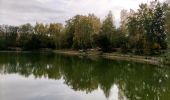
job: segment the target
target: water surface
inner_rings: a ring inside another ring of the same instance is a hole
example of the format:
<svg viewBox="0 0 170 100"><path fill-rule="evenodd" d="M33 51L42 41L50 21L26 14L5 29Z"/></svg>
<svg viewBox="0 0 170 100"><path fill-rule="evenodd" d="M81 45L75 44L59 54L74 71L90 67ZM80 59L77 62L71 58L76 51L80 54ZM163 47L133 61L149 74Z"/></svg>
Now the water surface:
<svg viewBox="0 0 170 100"><path fill-rule="evenodd" d="M145 64L134 63L132 62L116 61L99 58L90 58L80 57L66 56L50 53L7 53L0 53L0 100L170 100L170 68L161 68L157 66Z"/></svg>

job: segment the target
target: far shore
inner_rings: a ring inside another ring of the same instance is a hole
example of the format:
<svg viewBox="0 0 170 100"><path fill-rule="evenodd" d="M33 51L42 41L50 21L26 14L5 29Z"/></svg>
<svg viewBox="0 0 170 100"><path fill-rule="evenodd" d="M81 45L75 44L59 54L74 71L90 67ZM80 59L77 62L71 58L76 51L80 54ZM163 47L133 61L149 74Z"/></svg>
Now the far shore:
<svg viewBox="0 0 170 100"><path fill-rule="evenodd" d="M102 53L98 51L92 51L82 52L74 50L56 50L53 52L60 54L68 55L77 56L85 56L89 57L98 56L108 59L115 60L127 61L131 61L141 63L156 65L160 66L164 65L163 60L163 58L159 57L143 56L133 55L123 54L115 52L111 53Z"/></svg>
<svg viewBox="0 0 170 100"><path fill-rule="evenodd" d="M34 51L30 50L32 51L27 50L29 51L17 50L6 50L0 51L1 52L21 52L25 53L34 52L51 52L59 54L74 56L81 56L94 57L98 56L96 57L102 57L108 59L115 60L126 61L130 61L135 62L148 64L157 65L161 67L161 66L165 65L163 60L164 59L160 57L146 56L141 56L135 55L123 54L115 52L109 53L103 53L99 51L94 51L90 50L85 52L73 50L68 49L64 50L57 50L45 49L41 49L39 50L32 50Z"/></svg>

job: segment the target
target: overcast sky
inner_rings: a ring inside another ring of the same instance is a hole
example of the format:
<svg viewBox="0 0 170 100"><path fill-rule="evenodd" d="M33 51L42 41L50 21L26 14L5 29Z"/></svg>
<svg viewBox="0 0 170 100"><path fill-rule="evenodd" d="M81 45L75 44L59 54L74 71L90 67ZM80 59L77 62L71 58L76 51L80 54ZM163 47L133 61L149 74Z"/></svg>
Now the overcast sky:
<svg viewBox="0 0 170 100"><path fill-rule="evenodd" d="M26 23L36 24L34 23L39 22L47 23L54 22L65 23L65 21L77 14L81 14L86 15L89 13L93 13L102 19L104 19L108 12L111 10L115 17L115 21L117 26L118 24L120 15L120 11L123 9L137 9L139 4L143 2L145 3L150 1L152 0L0 0L0 24L19 25ZM159 1L163 1L165 0L161 0Z"/></svg>

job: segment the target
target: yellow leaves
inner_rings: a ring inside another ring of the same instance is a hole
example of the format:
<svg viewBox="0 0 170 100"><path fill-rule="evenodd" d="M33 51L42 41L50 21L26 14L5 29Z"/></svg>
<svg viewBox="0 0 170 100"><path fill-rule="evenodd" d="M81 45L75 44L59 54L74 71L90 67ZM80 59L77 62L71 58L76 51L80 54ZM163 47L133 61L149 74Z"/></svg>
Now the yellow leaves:
<svg viewBox="0 0 170 100"><path fill-rule="evenodd" d="M160 44L156 43L154 43L153 48L154 49L160 49L161 48Z"/></svg>

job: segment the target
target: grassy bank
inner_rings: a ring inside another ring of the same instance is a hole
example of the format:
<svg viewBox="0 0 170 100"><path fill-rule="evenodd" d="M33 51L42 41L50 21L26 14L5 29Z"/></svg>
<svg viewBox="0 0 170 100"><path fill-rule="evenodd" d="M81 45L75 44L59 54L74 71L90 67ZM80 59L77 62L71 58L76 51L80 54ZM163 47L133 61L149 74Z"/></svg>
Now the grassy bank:
<svg viewBox="0 0 170 100"><path fill-rule="evenodd" d="M56 53L68 55L77 56L86 56L88 57L97 56L109 59L115 60L130 61L142 63L145 63L155 65L162 66L166 63L164 63L164 58L160 56L156 57L150 56L141 56L126 54L122 54L117 52L109 53L103 53L99 51L90 51L84 52L72 50L55 50L54 52Z"/></svg>

